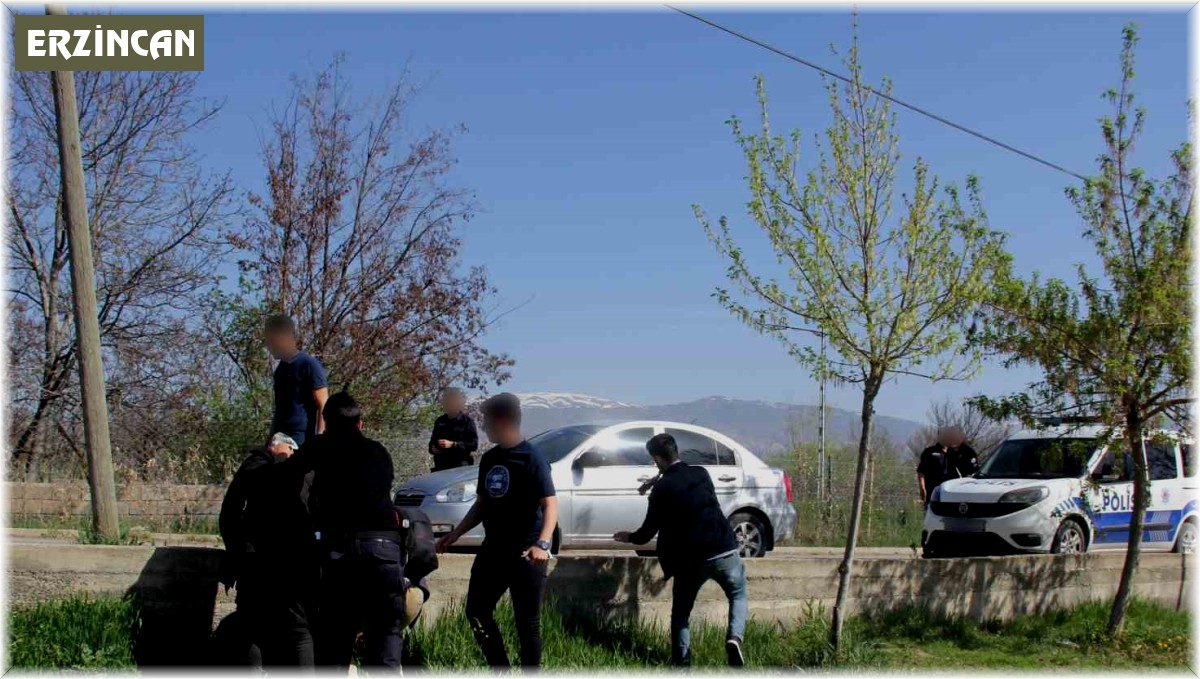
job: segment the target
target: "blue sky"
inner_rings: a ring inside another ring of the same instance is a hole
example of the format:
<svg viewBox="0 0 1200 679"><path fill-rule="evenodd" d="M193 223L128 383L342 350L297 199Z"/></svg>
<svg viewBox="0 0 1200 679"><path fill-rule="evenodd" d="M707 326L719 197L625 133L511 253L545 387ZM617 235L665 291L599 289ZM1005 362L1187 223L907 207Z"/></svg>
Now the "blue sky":
<svg viewBox="0 0 1200 679"><path fill-rule="evenodd" d="M410 117L414 129L465 124L469 132L457 140L457 181L475 190L483 210L464 230L463 265L486 264L504 307L522 305L487 336L486 344L518 361L508 390L573 391L640 403L666 403L712 395L814 404L817 386L776 344L741 325L709 296L724 281L724 266L691 213L692 203L731 218L752 254L767 254L753 224L744 215L744 165L724 120L756 116L753 75L766 76L775 128L800 127L807 140L827 126L830 113L818 74L669 11L547 13L313 12L230 15L206 10L206 69L200 81L202 95L228 99L219 120L196 140L213 170L230 169L243 189L260 191L264 175L257 151L270 105L285 99L290 75L311 73L345 51L347 73L357 94L371 96L373 83L394 80L405 63L427 84ZM1166 169L1166 151L1186 138L1187 31L1185 14L1003 12L871 13L860 15L861 55L869 78L891 77L897 96L1082 173L1091 173L1101 148L1095 120L1106 111L1099 93L1117 81L1121 26L1132 18L1141 26L1137 92L1150 117L1137 160L1154 173ZM901 109L902 187L917 154L925 157L944 182L979 174L992 226L1006 230L1020 269L1069 276L1075 263L1091 258L1080 238L1080 223L1062 193L1071 178ZM828 46L850 43L849 11L796 11L700 13L806 58L841 70ZM885 386L876 405L879 413L921 420L931 400L1020 389L1032 376L988 365L972 383L934 385L906 378ZM856 409L860 396L848 387L831 392L833 405Z"/></svg>

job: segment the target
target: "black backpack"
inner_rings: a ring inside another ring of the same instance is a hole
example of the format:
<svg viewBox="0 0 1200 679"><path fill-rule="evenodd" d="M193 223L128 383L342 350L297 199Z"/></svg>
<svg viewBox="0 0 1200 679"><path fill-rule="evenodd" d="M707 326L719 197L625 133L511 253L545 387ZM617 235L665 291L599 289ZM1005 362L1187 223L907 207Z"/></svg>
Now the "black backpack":
<svg viewBox="0 0 1200 679"><path fill-rule="evenodd" d="M405 559L404 576L411 582L415 584L439 567L436 549L436 540L429 517L419 509L403 507L396 507L403 534Z"/></svg>

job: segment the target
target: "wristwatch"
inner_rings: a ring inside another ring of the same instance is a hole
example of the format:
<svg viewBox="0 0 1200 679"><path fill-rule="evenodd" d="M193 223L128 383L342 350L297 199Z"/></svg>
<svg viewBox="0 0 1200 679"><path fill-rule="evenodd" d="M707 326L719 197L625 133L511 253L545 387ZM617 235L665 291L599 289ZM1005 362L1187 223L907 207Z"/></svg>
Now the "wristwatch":
<svg viewBox="0 0 1200 679"><path fill-rule="evenodd" d="M549 552L551 548L551 544L544 540L537 540L534 545L545 551Z"/></svg>

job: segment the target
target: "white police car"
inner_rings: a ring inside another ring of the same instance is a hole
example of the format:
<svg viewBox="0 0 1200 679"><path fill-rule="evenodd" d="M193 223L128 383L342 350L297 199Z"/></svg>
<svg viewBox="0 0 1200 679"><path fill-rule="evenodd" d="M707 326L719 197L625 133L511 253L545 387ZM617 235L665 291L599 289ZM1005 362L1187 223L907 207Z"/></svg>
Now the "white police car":
<svg viewBox="0 0 1200 679"><path fill-rule="evenodd" d="M1132 459L1127 451L1120 460L1114 455L1121 442L1102 448L1097 441L1103 430L1100 426L1059 425L1021 432L1007 439L982 465L975 477L948 480L933 491L925 518L922 539L924 557L977 556L1023 553L1077 553L1091 550L1122 549L1127 543L1133 496ZM1158 432L1146 444L1151 499L1145 518L1143 550L1193 553L1196 547L1200 517L1197 504L1197 466L1192 441L1171 432Z"/></svg>

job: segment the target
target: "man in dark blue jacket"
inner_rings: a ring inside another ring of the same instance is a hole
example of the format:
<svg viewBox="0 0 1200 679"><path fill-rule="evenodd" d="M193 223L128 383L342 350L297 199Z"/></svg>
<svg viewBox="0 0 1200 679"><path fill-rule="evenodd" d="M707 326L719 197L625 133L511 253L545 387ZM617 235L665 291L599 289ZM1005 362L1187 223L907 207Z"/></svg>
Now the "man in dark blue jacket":
<svg viewBox="0 0 1200 679"><path fill-rule="evenodd" d="M283 470L295 476L312 473L309 505L319 540L322 562L319 616L315 637L317 666L349 670L355 639L361 631L365 642L364 667L400 669L402 644L401 631L405 602L402 539L399 521L390 494L394 474L392 458L384 446L362 434L362 411L358 403L345 391L330 396L324 410L325 432L306 441Z"/></svg>
<svg viewBox="0 0 1200 679"><path fill-rule="evenodd" d="M671 616L672 660L677 665L690 666L690 643L689 618L700 588L710 578L723 589L729 602L729 618L726 647L729 664L736 667L744 665L743 636L748 614L748 604L745 568L738 553L736 539L718 501L709 473L702 467L689 465L679 460L676 442L672 436L664 433L652 437L645 445L662 475L651 491L647 515L643 524L635 533L619 532L613 535L615 541L643 545L658 535L657 554L665 576L674 579Z"/></svg>

